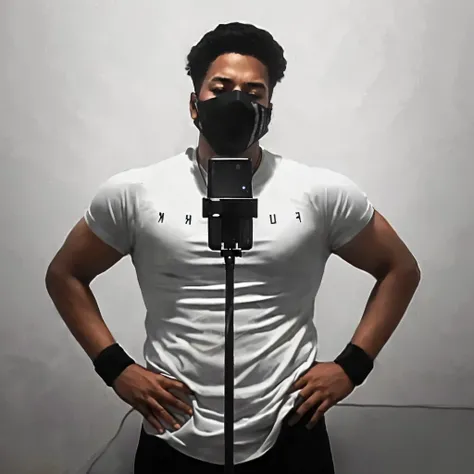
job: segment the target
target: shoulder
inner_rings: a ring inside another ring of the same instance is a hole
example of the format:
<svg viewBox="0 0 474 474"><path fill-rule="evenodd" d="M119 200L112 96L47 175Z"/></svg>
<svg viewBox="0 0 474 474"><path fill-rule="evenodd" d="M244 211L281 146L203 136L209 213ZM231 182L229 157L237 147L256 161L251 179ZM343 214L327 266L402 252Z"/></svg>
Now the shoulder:
<svg viewBox="0 0 474 474"><path fill-rule="evenodd" d="M187 165L187 159L186 155L182 153L165 159L161 161L139 167L135 167L120 171L112 175L103 182L100 187L103 191L107 190L111 192L138 192L150 186L157 186L157 181L166 183L169 179L178 174L179 170Z"/></svg>
<svg viewBox="0 0 474 474"><path fill-rule="evenodd" d="M280 159L280 168L284 175L298 183L303 184L314 192L323 192L348 189L356 185L354 181L344 174L328 168L311 165L286 157Z"/></svg>

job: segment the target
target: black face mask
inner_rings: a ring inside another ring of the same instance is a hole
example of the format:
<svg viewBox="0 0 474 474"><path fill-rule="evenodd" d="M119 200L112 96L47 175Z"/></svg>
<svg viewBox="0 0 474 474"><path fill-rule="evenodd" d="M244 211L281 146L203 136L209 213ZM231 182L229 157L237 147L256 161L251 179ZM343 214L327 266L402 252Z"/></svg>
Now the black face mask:
<svg viewBox="0 0 474 474"><path fill-rule="evenodd" d="M194 124L201 132L217 155L223 157L235 157L241 154L264 136L268 132L268 128L271 118L271 109L263 106L252 99L249 94L237 90L223 93L212 99L201 101L197 100L195 104L199 116L194 120Z"/></svg>

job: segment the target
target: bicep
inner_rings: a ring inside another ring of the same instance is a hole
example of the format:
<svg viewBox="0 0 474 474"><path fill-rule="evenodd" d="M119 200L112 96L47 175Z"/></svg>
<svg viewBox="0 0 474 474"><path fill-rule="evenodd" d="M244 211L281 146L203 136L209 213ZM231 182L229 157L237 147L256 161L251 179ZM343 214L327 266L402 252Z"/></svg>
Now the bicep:
<svg viewBox="0 0 474 474"><path fill-rule="evenodd" d="M89 227L83 217L78 222L69 233L60 249L55 256L49 266L48 273L61 273L71 275L84 282L89 283L97 276L106 271L122 259L124 255L106 243L94 234Z"/></svg>
<svg viewBox="0 0 474 474"><path fill-rule="evenodd" d="M375 211L373 216L369 223L349 242L336 250L334 253L347 262L357 268L367 272L377 278L381 277L394 267L412 268L417 266L415 258L390 224L381 214Z"/></svg>

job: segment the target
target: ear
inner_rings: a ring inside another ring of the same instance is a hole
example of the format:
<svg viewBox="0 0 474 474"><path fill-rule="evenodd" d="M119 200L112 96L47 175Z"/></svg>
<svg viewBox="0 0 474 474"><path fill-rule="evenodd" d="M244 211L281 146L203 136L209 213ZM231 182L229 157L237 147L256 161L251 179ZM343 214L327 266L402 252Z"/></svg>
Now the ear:
<svg viewBox="0 0 474 474"><path fill-rule="evenodd" d="M192 92L190 96L190 101L189 105L191 118L194 120L197 118L198 114L196 108L195 103L197 100L197 96L195 92Z"/></svg>
<svg viewBox="0 0 474 474"><path fill-rule="evenodd" d="M272 118L273 114L273 103L270 102L268 106L269 111L269 115L270 119Z"/></svg>

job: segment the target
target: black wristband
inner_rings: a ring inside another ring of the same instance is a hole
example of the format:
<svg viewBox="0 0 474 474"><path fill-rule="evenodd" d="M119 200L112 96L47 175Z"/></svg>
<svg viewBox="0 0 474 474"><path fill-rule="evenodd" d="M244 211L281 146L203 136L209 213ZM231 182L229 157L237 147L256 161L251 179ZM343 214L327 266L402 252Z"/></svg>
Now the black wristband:
<svg viewBox="0 0 474 474"><path fill-rule="evenodd" d="M361 348L351 343L349 343L340 355L336 358L334 362L341 366L344 371L351 380L354 385L357 386L361 385L365 380L373 369L374 363L371 357Z"/></svg>
<svg viewBox="0 0 474 474"><path fill-rule="evenodd" d="M129 366L136 362L120 347L118 343L115 343L102 351L93 362L95 370L108 386L111 387L116 378Z"/></svg>

